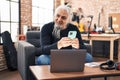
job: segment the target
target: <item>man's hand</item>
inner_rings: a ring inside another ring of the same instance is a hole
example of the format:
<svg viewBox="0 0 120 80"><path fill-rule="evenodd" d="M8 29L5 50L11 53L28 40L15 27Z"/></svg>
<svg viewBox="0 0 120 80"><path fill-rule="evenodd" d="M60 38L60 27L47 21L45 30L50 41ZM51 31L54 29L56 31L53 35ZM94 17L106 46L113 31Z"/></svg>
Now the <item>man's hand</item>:
<svg viewBox="0 0 120 80"><path fill-rule="evenodd" d="M79 49L79 42L78 38L75 38L74 40L73 38L71 44L73 48Z"/></svg>
<svg viewBox="0 0 120 80"><path fill-rule="evenodd" d="M72 41L71 39L67 37L63 37L62 39L61 37L61 41L60 39L57 44L58 48L59 49L63 47L67 47L71 45Z"/></svg>
<svg viewBox="0 0 120 80"><path fill-rule="evenodd" d="M67 47L71 45L73 48L79 49L79 40L77 38L73 39L71 39L67 37L64 37L60 40L59 40L57 44L59 50L60 49L63 47Z"/></svg>

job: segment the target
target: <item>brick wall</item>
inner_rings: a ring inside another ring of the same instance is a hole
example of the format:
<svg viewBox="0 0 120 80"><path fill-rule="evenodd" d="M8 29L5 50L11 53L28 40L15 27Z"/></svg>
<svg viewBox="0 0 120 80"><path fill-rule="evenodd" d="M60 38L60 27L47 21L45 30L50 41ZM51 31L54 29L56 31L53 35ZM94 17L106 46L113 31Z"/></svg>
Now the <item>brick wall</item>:
<svg viewBox="0 0 120 80"><path fill-rule="evenodd" d="M93 15L94 17L93 16L92 26L92 28L95 23L98 24L98 18L99 12L101 12L100 19L100 26L103 27L107 28L108 26L108 20L109 14L118 13L120 13L120 1L118 0L65 0L63 1L68 2L72 5L72 10L74 8L78 9L77 8L81 7L82 8L85 15ZM58 0L56 1L59 2ZM119 27L120 29L120 26Z"/></svg>
<svg viewBox="0 0 120 80"><path fill-rule="evenodd" d="M7 66L5 56L3 52L3 47L4 46L0 45L0 71L7 69Z"/></svg>
<svg viewBox="0 0 120 80"><path fill-rule="evenodd" d="M24 25L28 26L32 26L32 0L21 0L21 4L20 7L21 5L20 12L21 10L20 14L21 14L20 20L21 18L21 24L20 22L21 28L21 33L23 33L23 29Z"/></svg>
<svg viewBox="0 0 120 80"><path fill-rule="evenodd" d="M109 14L118 13L120 13L120 1L118 0L65 0L63 1L68 2L72 5L72 9L75 8L76 8L76 9L80 7L82 8L85 15L93 15L94 17L93 16L92 26L92 28L95 23L98 24L98 17L100 16L98 16L101 11L100 20L100 26L106 28L108 27L108 20ZM32 0L21 0L21 14L20 12L21 16L21 33L23 33L23 27L24 25L31 26L32 26L32 5L31 7L32 3ZM54 1L55 5L54 4L55 8L61 3L60 0L56 0ZM119 27L120 29L120 26Z"/></svg>

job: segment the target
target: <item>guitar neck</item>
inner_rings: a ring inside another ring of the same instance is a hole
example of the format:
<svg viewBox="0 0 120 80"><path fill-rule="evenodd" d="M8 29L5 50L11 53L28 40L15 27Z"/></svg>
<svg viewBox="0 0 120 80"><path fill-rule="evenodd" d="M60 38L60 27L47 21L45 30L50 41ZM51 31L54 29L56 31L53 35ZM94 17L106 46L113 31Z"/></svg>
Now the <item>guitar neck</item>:
<svg viewBox="0 0 120 80"><path fill-rule="evenodd" d="M98 19L98 28L100 25L100 14L99 12Z"/></svg>

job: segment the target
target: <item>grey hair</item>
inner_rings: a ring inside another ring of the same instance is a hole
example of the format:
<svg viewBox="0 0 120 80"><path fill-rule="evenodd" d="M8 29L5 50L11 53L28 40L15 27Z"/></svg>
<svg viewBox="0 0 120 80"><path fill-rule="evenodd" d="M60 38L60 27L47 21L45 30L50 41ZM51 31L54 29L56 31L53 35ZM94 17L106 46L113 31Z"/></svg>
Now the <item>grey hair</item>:
<svg viewBox="0 0 120 80"><path fill-rule="evenodd" d="M68 15L68 19L72 18L71 17L71 12L69 7L65 5L61 5L57 7L55 11L55 16L57 14L58 10L62 9L63 10L67 11Z"/></svg>

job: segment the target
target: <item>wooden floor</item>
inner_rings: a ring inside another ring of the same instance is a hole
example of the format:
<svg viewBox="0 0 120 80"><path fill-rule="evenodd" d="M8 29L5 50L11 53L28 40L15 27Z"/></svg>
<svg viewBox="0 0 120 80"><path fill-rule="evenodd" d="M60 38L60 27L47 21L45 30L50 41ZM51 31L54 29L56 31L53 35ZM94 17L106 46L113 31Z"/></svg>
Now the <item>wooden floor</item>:
<svg viewBox="0 0 120 80"><path fill-rule="evenodd" d="M14 71L4 70L2 71L0 71L0 80L22 80L22 79L18 71ZM120 80L120 76L115 76L117 77L113 76L115 77L108 77L107 80ZM94 58L96 62L97 61L104 61L108 59L106 58ZM93 78L90 80L104 80L104 78Z"/></svg>
<svg viewBox="0 0 120 80"><path fill-rule="evenodd" d="M1 71L0 74L0 80L22 80L22 79L18 71L14 71L4 70L5 71Z"/></svg>

